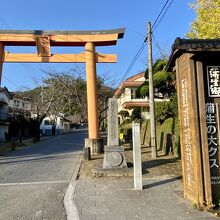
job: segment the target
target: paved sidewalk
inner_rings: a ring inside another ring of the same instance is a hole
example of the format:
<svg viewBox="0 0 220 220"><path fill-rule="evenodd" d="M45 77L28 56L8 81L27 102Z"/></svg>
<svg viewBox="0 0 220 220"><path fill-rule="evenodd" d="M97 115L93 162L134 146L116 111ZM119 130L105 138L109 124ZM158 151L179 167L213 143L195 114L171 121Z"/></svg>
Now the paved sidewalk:
<svg viewBox="0 0 220 220"><path fill-rule="evenodd" d="M179 177L163 177L159 178L143 179L144 186L144 190L138 191L133 190L133 178L121 178L117 179L106 178L81 180L77 180L75 191L73 198L78 210L79 216L81 220L129 220L139 219L148 220L164 219L175 220L181 220L185 219L190 220L200 220L202 219L207 220L216 219L215 216L207 212L202 212L192 208L192 205L183 200L182 181Z"/></svg>

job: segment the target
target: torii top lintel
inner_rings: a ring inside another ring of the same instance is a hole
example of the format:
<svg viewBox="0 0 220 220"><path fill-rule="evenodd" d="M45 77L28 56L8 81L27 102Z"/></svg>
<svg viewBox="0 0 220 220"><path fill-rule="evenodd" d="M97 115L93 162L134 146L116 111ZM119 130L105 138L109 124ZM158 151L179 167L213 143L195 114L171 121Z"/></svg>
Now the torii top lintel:
<svg viewBox="0 0 220 220"><path fill-rule="evenodd" d="M49 37L50 45L53 46L84 46L88 42L92 42L96 46L103 46L116 45L118 39L123 38L125 29L123 28L119 29L106 30L92 31L54 31L32 30L33 31L25 30L0 30L0 42L5 46L36 46L36 37L45 36Z"/></svg>

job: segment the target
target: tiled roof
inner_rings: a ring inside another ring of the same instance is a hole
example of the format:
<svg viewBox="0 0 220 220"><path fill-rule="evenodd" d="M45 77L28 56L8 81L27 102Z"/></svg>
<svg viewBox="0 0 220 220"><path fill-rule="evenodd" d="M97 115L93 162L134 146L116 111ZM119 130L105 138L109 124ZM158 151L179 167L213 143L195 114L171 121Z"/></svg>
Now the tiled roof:
<svg viewBox="0 0 220 220"><path fill-rule="evenodd" d="M172 67L175 66L175 61L176 57L178 57L183 53L187 51L188 52L201 52L216 51L220 51L220 39L186 39L176 38L176 39L173 45L172 46L172 51L165 69L167 71L172 71Z"/></svg>
<svg viewBox="0 0 220 220"><path fill-rule="evenodd" d="M142 73L139 73L127 79L121 83L117 89L114 94L114 98L115 96L116 98L120 95L124 88L129 87L137 87L143 84L145 82L143 81L134 81L142 77L144 77L145 73L144 72L140 72Z"/></svg>
<svg viewBox="0 0 220 220"><path fill-rule="evenodd" d="M12 99L12 95L8 90L6 87L0 87L0 93L3 93L8 96L9 99Z"/></svg>
<svg viewBox="0 0 220 220"><path fill-rule="evenodd" d="M149 106L149 101L141 101L135 102L129 101L131 102L127 102L123 103L122 107L125 109L136 107L145 107Z"/></svg>
<svg viewBox="0 0 220 220"><path fill-rule="evenodd" d="M172 50L175 51L177 49L189 50L192 49L192 50L199 49L205 50L214 49L220 49L220 39L186 39L176 38L174 43L172 47Z"/></svg>
<svg viewBox="0 0 220 220"><path fill-rule="evenodd" d="M142 77L144 77L145 73L143 72L141 72L137 74L133 76L132 76L125 80L126 81L134 81Z"/></svg>

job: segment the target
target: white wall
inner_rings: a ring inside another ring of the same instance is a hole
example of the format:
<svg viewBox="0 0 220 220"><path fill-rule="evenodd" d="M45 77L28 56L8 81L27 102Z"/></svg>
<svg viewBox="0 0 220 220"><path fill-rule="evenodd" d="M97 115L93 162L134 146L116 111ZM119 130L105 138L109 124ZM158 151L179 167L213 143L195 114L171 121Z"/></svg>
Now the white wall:
<svg viewBox="0 0 220 220"><path fill-rule="evenodd" d="M44 130L49 129L49 130L52 129L52 125L45 125L45 121L53 121L51 120L55 121L56 125L56 129L57 129L61 130L62 134L64 131L64 133L70 131L70 126L68 122L66 122L62 119L63 115L64 114L59 113L58 116L52 115L45 118L44 119L41 124L40 127L40 129L42 129L44 134Z"/></svg>
<svg viewBox="0 0 220 220"><path fill-rule="evenodd" d="M122 109L123 111L123 107L122 107L125 102L132 102L136 103L134 102L144 101L148 101L148 97L143 98L139 98L131 99L131 89L135 89L135 87L129 87L125 88L123 92L122 92L118 98L118 111L119 113Z"/></svg>

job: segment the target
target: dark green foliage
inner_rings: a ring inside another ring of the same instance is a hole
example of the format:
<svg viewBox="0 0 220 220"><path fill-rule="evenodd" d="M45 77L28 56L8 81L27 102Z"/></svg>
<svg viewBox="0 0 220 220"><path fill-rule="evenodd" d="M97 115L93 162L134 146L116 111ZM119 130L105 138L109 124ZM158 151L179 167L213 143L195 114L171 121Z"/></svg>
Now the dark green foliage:
<svg viewBox="0 0 220 220"><path fill-rule="evenodd" d="M177 94L175 93L173 97L172 97L170 101L156 102L155 105L155 117L157 122L163 123L163 121L170 117L177 117L178 115L178 109Z"/></svg>
<svg viewBox="0 0 220 220"><path fill-rule="evenodd" d="M123 131L125 142L126 143L131 143L132 139L132 129L130 128L128 128L124 130Z"/></svg>
<svg viewBox="0 0 220 220"><path fill-rule="evenodd" d="M157 73L159 71L163 70L166 65L167 61L165 60L161 60L159 59L154 63L153 68L153 73Z"/></svg>
<svg viewBox="0 0 220 220"><path fill-rule="evenodd" d="M163 70L165 66L167 61L159 59L157 60L156 61L153 66L153 74L157 73L158 72ZM145 72L145 78L148 79L148 67Z"/></svg>
<svg viewBox="0 0 220 220"><path fill-rule="evenodd" d="M141 86L140 93L141 97L145 96L149 96L149 86L147 82L146 85L145 84L142 88Z"/></svg>
<svg viewBox="0 0 220 220"><path fill-rule="evenodd" d="M136 97L139 98L144 96L148 96L149 94L149 82L147 81L145 81L142 85L137 88L136 93Z"/></svg>
<svg viewBox="0 0 220 220"><path fill-rule="evenodd" d="M140 119L142 118L141 113L141 107L137 107L133 109L131 117L133 119L131 120Z"/></svg>
<svg viewBox="0 0 220 220"><path fill-rule="evenodd" d="M126 119L124 118L129 117L129 112L127 110L123 110L119 112L119 115L121 115L122 119Z"/></svg>
<svg viewBox="0 0 220 220"><path fill-rule="evenodd" d="M153 67L153 77L154 89L158 92L156 93L161 93L165 96L172 96L173 92L175 92L175 81L176 81L174 73L169 73L163 70L165 66L167 61L158 59L154 64ZM148 96L149 94L148 75L148 68L145 72L145 77L147 81L145 82L138 88L137 93L137 97Z"/></svg>
<svg viewBox="0 0 220 220"><path fill-rule="evenodd" d="M162 101L164 102L156 102L155 105L155 117L156 121L157 121L162 124L166 119L172 116L171 105L170 107L170 102L166 101Z"/></svg>
<svg viewBox="0 0 220 220"><path fill-rule="evenodd" d="M170 107L172 114L173 117L176 117L178 114L178 104L177 93L174 93L174 94L171 99L170 102Z"/></svg>
<svg viewBox="0 0 220 220"><path fill-rule="evenodd" d="M162 86L166 86L168 77L168 73L165 71L158 71L160 72L156 72L153 76L153 82L155 87Z"/></svg>

